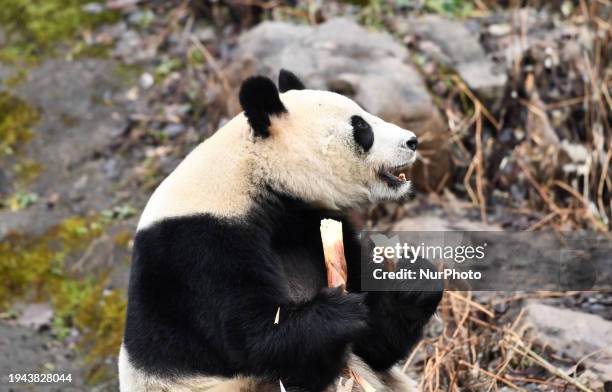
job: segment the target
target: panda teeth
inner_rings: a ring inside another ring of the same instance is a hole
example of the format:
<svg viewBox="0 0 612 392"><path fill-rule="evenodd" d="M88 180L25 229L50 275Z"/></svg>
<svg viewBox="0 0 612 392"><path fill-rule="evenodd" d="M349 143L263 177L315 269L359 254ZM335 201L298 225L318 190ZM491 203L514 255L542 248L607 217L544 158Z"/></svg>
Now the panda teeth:
<svg viewBox="0 0 612 392"><path fill-rule="evenodd" d="M385 168L381 168L378 173L378 176L389 186L393 188L399 187L403 183L407 182L407 179L405 173L400 172L401 168L391 169Z"/></svg>

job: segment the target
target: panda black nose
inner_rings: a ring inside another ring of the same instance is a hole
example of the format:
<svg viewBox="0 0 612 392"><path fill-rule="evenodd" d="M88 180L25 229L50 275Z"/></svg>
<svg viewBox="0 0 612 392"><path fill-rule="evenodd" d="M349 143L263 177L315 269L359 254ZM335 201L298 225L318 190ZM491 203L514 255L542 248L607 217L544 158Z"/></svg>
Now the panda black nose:
<svg viewBox="0 0 612 392"><path fill-rule="evenodd" d="M407 147L411 150L414 151L416 151L418 144L417 138L415 137L413 137L406 142Z"/></svg>

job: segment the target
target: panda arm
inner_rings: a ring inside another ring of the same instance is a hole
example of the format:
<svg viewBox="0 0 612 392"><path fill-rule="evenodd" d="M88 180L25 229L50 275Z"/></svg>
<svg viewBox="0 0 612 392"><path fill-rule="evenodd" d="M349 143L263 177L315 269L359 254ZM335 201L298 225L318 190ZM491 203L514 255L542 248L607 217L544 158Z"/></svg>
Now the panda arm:
<svg viewBox="0 0 612 392"><path fill-rule="evenodd" d="M369 309L368 332L353 343L353 352L359 356L374 370L385 370L391 367L400 360L404 359L421 337L423 328L434 312L442 296L442 287L435 284L421 291L407 291L367 292L365 302ZM354 231L350 225L345 223L343 236L348 270L348 290L354 292L361 292L361 275L360 244Z"/></svg>
<svg viewBox="0 0 612 392"><path fill-rule="evenodd" d="M239 373L254 375L276 381L280 379L286 387L298 387L307 390L321 390L339 375L343 367L348 344L364 332L366 327L367 309L363 303L363 296L359 294L345 294L339 289L323 289L313 299L303 302L293 302L285 293L277 269L269 265L265 273L266 261L258 260L243 264L258 265L257 269L242 270L240 274L240 285L234 285L232 296L224 299L220 329L227 352L236 362ZM279 323L274 323L276 311L280 308Z"/></svg>
<svg viewBox="0 0 612 392"><path fill-rule="evenodd" d="M385 370L391 367L400 360L405 358L417 342L421 339L423 328L434 312L437 305L441 298L442 292L405 292L396 291L392 292L369 292L366 297L366 303L370 309L369 332L354 342L353 351L362 358L375 370Z"/></svg>

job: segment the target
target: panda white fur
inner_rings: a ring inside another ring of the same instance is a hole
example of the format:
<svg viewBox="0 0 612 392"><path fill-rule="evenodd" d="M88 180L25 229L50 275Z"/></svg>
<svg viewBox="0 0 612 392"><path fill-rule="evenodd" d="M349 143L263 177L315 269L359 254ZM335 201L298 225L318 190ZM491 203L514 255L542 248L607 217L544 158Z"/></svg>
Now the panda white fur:
<svg viewBox="0 0 612 392"><path fill-rule="evenodd" d="M240 102L244 110L203 143L196 147L157 188L142 214L135 237L125 333L119 359L120 388L124 392L151 391L279 391L279 379L288 391L330 391L349 361L377 391L408 391L410 381L394 367L420 339L421 331L441 299L441 292L380 292L360 293L360 248L351 224L342 216L346 209L370 202L398 199L408 194L412 185L395 174L415 161L416 138L413 133L386 122L361 109L354 101L332 92L307 90L295 75L283 69L279 77L280 94L272 80L260 76L247 79L241 87ZM327 288L319 228L321 218L342 219L349 274L348 293ZM280 306L280 323L272 322Z"/></svg>

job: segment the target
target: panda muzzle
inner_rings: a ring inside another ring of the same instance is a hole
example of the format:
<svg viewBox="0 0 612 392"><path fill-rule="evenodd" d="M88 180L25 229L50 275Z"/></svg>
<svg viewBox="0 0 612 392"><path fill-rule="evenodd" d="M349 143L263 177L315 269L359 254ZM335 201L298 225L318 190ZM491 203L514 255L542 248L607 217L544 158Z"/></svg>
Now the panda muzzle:
<svg viewBox="0 0 612 392"><path fill-rule="evenodd" d="M405 165L394 168L382 168L378 171L378 175L389 187L395 188L400 186L407 181L406 175L404 172L407 166L408 165Z"/></svg>

